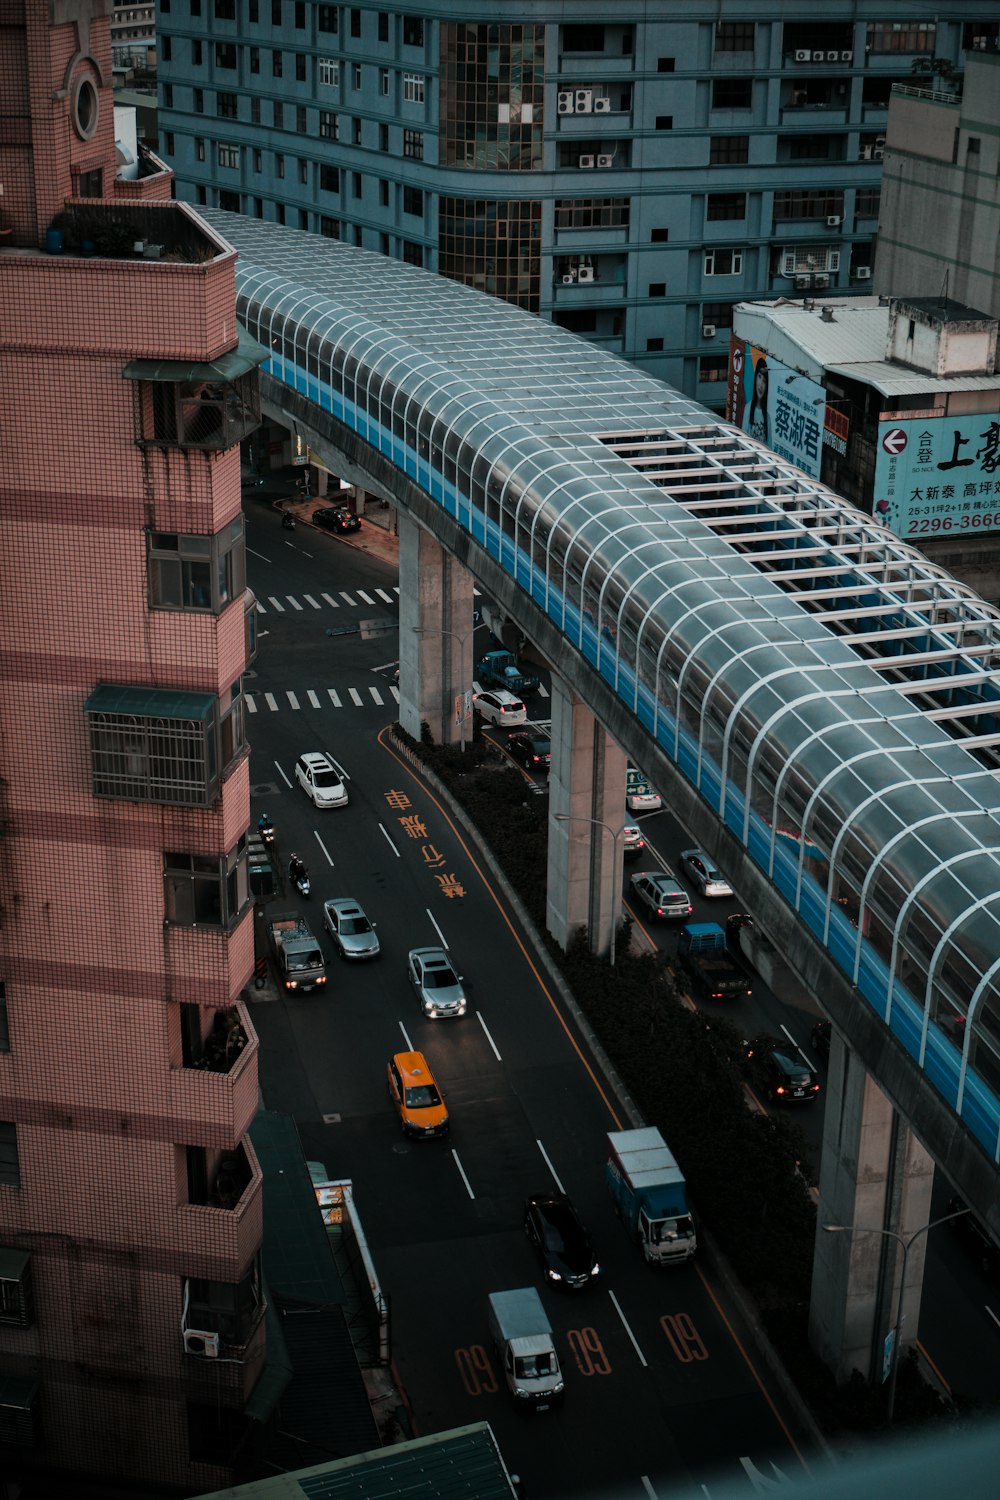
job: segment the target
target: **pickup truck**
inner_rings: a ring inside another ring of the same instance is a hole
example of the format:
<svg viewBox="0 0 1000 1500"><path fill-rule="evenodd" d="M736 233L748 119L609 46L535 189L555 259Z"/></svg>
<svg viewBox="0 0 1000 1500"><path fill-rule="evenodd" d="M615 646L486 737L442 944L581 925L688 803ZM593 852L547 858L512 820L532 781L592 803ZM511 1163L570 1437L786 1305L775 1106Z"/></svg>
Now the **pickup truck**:
<svg viewBox="0 0 1000 1500"><path fill-rule="evenodd" d="M731 954L726 934L720 925L713 923L687 924L681 928L678 949L678 962L696 996L711 999L737 999L750 997L752 993L752 980L750 974Z"/></svg>
<svg viewBox="0 0 1000 1500"><path fill-rule="evenodd" d="M268 924L268 936L280 982L286 991L304 991L325 986L327 978L322 948L305 921L295 912L276 913Z"/></svg>
<svg viewBox="0 0 1000 1500"><path fill-rule="evenodd" d="M476 665L476 676L484 688L499 688L507 690L517 696L538 691L540 684L539 679L524 672L511 652L504 650L495 650L484 655Z"/></svg>

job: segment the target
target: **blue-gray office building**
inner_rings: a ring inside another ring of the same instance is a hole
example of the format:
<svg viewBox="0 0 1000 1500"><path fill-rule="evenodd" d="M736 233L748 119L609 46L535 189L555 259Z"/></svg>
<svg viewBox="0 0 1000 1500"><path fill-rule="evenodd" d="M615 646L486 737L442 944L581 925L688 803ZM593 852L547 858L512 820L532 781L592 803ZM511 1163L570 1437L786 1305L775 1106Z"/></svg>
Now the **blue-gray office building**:
<svg viewBox="0 0 1000 1500"><path fill-rule="evenodd" d="M956 92L966 52L998 47L1000 9L976 0L830 0L820 8L781 0L625 0L612 17L598 0L408 2L405 11L376 4L353 7L302 0L159 0L160 148L176 173L179 198L261 217L394 256L509 300L623 356L717 409L723 408L733 304L744 300L864 291L871 276L887 113L894 86Z"/></svg>

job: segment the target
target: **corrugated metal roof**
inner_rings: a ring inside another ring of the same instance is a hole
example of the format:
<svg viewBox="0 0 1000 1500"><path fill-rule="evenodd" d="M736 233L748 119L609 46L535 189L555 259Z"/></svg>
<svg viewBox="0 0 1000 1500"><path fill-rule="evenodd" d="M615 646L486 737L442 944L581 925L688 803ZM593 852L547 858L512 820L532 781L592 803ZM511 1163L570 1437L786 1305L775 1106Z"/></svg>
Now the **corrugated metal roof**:
<svg viewBox="0 0 1000 1500"><path fill-rule="evenodd" d="M870 363L830 363L827 367L829 373L843 375L870 385L884 395L919 395L923 393L970 391L1000 391L1000 376L970 375L953 376L945 379L936 378L925 372L881 361Z"/></svg>

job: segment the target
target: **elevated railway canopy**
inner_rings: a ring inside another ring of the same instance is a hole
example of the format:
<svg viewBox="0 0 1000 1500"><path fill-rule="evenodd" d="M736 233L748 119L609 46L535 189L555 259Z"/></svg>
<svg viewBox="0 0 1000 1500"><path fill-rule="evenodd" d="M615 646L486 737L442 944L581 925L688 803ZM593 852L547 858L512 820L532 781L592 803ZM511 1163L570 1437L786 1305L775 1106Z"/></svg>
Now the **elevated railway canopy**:
<svg viewBox="0 0 1000 1500"><path fill-rule="evenodd" d="M858 1017L885 1027L990 1161L1000 1162L1000 785L1000 613L918 552L757 442L669 387L553 325L414 267L276 225L207 210L204 216L238 248L238 316L272 356L265 370L406 480L470 570L487 583L503 571L528 633L559 632L560 667L585 702L614 703L643 736L647 771L668 762L850 986Z"/></svg>

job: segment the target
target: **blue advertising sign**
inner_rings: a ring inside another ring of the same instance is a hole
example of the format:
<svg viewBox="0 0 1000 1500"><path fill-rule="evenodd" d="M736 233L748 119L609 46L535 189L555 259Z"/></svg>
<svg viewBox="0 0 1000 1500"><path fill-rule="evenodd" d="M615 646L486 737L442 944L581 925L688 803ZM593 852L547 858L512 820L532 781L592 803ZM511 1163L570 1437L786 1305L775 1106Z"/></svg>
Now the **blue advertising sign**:
<svg viewBox="0 0 1000 1500"><path fill-rule="evenodd" d="M822 386L733 335L731 339L729 380L727 396L727 419L815 478L820 474L824 421L825 394Z"/></svg>
<svg viewBox="0 0 1000 1500"><path fill-rule="evenodd" d="M873 497L873 515L900 536L913 539L940 534L1000 531L1000 414L991 413L951 416L934 412L898 419L890 415L880 417Z"/></svg>

